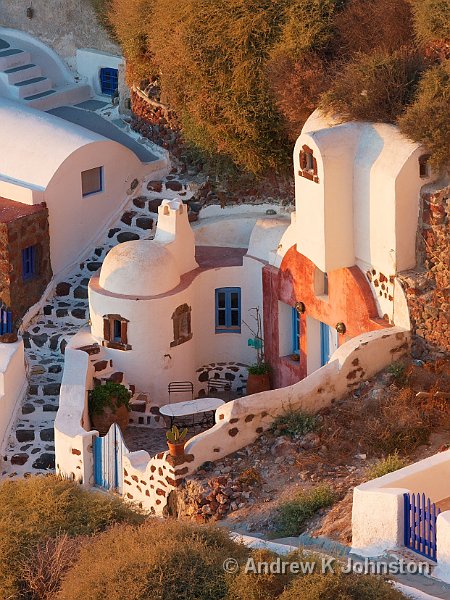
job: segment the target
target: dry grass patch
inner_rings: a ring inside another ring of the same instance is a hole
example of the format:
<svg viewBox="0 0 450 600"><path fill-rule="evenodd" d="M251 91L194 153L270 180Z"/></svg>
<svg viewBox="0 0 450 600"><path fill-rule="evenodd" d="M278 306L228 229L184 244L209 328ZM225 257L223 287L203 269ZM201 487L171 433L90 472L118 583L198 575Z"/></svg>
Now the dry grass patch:
<svg viewBox="0 0 450 600"><path fill-rule="evenodd" d="M113 523L125 521L135 523L141 522L143 518L120 500L111 496L85 491L77 484L59 479L54 476L40 476L23 480L5 481L0 484L0 598L4 600L24 598L29 591L26 581L40 579L39 570L44 580L52 569L62 571L67 563L65 558L67 546L63 541L46 543L50 539L66 534L70 537L88 535L103 530ZM37 569L31 568L23 568L28 563L33 563ZM40 566L36 565L36 560L40 561ZM53 567L48 565L54 560ZM46 598L42 595L34 598Z"/></svg>

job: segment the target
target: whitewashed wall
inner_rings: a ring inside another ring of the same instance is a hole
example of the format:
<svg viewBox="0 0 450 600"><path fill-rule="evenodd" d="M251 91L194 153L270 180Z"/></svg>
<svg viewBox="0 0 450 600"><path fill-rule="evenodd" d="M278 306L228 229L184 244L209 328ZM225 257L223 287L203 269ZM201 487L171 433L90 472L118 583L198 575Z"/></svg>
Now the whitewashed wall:
<svg viewBox="0 0 450 600"><path fill-rule="evenodd" d="M4 343L0 343L0 453L2 452L6 444L17 410L26 391L27 385L23 342L20 338L17 342L8 344Z"/></svg>

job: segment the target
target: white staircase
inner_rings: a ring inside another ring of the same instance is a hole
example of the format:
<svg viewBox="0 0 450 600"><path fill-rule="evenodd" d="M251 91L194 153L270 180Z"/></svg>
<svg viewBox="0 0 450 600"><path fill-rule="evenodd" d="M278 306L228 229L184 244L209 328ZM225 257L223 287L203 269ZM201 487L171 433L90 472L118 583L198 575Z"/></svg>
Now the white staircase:
<svg viewBox="0 0 450 600"><path fill-rule="evenodd" d="M92 94L89 86L68 82L64 85L54 85L52 81L45 73L45 66L36 64L33 60L32 52L16 48L9 42L0 38L0 95L10 99L24 102L31 107L43 110L49 110L63 105L79 103L90 98Z"/></svg>

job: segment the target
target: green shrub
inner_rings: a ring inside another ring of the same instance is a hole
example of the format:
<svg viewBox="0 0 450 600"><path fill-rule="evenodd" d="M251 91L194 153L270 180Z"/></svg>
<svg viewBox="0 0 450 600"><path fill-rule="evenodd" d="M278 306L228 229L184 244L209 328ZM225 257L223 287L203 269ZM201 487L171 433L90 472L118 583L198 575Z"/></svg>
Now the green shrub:
<svg viewBox="0 0 450 600"><path fill-rule="evenodd" d="M149 44L149 36L151 35L154 0L111 0L109 15L109 21L120 44L127 61L127 80L129 84L138 84L142 81L152 80L158 73L158 69L153 60L153 56Z"/></svg>
<svg viewBox="0 0 450 600"><path fill-rule="evenodd" d="M270 374L271 370L271 368L270 364L265 362L260 362L262 363L256 363L252 365L251 365L247 368L249 375L259 375Z"/></svg>
<svg viewBox="0 0 450 600"><path fill-rule="evenodd" d="M325 52L333 38L334 28L334 17L343 0L293 0L286 11L285 21L280 39L273 49L273 54L281 53L295 60L301 58L305 52Z"/></svg>
<svg viewBox="0 0 450 600"><path fill-rule="evenodd" d="M405 49L392 53L382 50L378 50L369 55L358 53L354 59L343 67L342 72L337 68L338 73L329 90L322 95L320 106L324 112L336 115L344 121L350 120L394 123L403 111L405 106L412 101L422 71L424 67L423 62L419 55Z"/></svg>
<svg viewBox="0 0 450 600"><path fill-rule="evenodd" d="M295 536L301 533L305 524L318 510L331 506L336 498L335 494L330 487L325 485L310 489L301 491L291 500L282 503L278 508L278 513L276 519L276 529L278 534L282 536Z"/></svg>
<svg viewBox="0 0 450 600"><path fill-rule="evenodd" d="M415 100L407 108L399 120L399 125L402 132L412 140L423 143L431 153L431 164L437 169L442 166L448 165L450 160L450 125L449 110L450 102L450 59L425 72L419 84Z"/></svg>
<svg viewBox="0 0 450 600"><path fill-rule="evenodd" d="M20 566L27 557L31 559L38 545L49 539L66 533L70 536L86 535L103 530L114 522L141 522L143 518L120 500L111 496L85 491L76 483L61 480L54 476L46 476L13 481L4 481L0 485L0 598L18 598L19 590L23 586Z"/></svg>
<svg viewBox="0 0 450 600"><path fill-rule="evenodd" d="M437 40L446 40L450 39L450 3L446 0L410 0L413 6L414 20L414 25L417 37L421 42L428 43Z"/></svg>
<svg viewBox="0 0 450 600"><path fill-rule="evenodd" d="M81 551L79 560L68 573L63 582L58 600L105 600L146 600L151 597L157 600L219 600L226 596L226 575L223 568L224 559L231 557L243 561L249 552L244 547L232 541L225 530L173 521L150 519L139 527L117 526L98 536Z"/></svg>
<svg viewBox="0 0 450 600"><path fill-rule="evenodd" d="M397 386L402 387L407 384L407 379L406 364L399 362L394 362L387 368L387 372L393 375L394 382Z"/></svg>
<svg viewBox="0 0 450 600"><path fill-rule="evenodd" d="M284 414L278 416L272 424L270 430L277 435L287 435L293 438L299 436L305 435L307 433L315 431L319 424L317 415L307 413L300 411L289 410Z"/></svg>
<svg viewBox="0 0 450 600"><path fill-rule="evenodd" d="M392 454L390 454L385 458L379 460L369 468L368 467L367 474L369 479L374 479L395 471L404 467L408 464L408 461L398 455L400 454L396 451Z"/></svg>
<svg viewBox="0 0 450 600"><path fill-rule="evenodd" d="M368 575L345 574L338 571L334 574L329 573L325 574L317 573L304 577L296 577L286 591L279 596L279 600L297 600L301 599L316 600L404 600L405 596L400 592L396 590L387 582L379 577Z"/></svg>
<svg viewBox="0 0 450 600"><path fill-rule="evenodd" d="M96 387L89 393L89 411L91 415L95 415L102 414L106 407L110 407L115 413L115 409L123 405L130 411L130 406L129 401L131 397L131 393L124 385L108 381L104 384Z"/></svg>

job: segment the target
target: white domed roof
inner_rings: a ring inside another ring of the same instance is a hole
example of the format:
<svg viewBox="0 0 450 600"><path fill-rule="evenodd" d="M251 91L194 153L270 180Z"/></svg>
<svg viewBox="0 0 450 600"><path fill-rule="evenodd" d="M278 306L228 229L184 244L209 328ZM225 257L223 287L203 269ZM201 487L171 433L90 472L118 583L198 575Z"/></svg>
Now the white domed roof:
<svg viewBox="0 0 450 600"><path fill-rule="evenodd" d="M137 296L152 296L164 293L176 287L180 281L180 277L176 263L171 253L161 244L152 240L136 240L122 243L116 246L107 254L100 272L100 286L107 291L118 294Z"/></svg>

